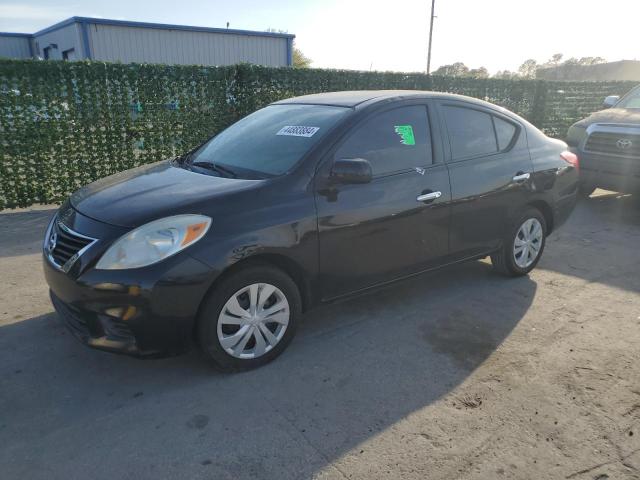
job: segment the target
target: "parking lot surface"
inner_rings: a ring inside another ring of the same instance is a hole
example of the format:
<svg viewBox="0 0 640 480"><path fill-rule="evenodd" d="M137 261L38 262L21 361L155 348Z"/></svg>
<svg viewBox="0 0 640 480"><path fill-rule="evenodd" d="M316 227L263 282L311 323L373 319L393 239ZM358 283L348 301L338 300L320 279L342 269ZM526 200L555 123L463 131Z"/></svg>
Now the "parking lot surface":
<svg viewBox="0 0 640 480"><path fill-rule="evenodd" d="M550 237L541 263L528 278L507 279L493 273L488 261L475 262L424 275L380 291L308 312L294 342L278 360L258 370L233 375L217 373L195 352L179 357L157 360L139 360L91 350L77 343L52 311L40 263L41 237L55 207L0 212L0 477L4 479L248 479L374 479L379 478L428 479L604 479L640 478L640 201L599 190L593 198L581 202L569 222Z"/></svg>

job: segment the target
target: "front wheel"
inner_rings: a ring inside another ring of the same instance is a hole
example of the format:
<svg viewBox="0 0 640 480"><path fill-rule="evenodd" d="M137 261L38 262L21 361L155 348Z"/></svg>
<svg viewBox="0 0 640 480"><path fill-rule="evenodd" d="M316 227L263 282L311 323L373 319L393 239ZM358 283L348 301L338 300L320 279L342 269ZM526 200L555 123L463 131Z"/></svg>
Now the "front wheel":
<svg viewBox="0 0 640 480"><path fill-rule="evenodd" d="M203 351L221 370L246 370L264 365L279 355L287 346L293 337L302 309L301 297L297 286L289 276L280 270L267 265L256 265L239 270L221 281L204 304L199 320L198 329L198 340Z"/></svg>
<svg viewBox="0 0 640 480"><path fill-rule="evenodd" d="M501 273L510 276L520 276L525 275L535 268L543 252L546 240L547 226L543 215L535 207L526 210L516 223L509 231L503 242L503 248L491 255L492 263L495 269Z"/></svg>

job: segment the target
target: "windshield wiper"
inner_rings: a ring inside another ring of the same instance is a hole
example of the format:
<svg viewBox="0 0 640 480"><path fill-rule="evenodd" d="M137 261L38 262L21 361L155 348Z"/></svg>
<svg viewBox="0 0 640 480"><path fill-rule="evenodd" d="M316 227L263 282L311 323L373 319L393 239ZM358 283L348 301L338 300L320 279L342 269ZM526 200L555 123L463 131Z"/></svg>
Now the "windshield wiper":
<svg viewBox="0 0 640 480"><path fill-rule="evenodd" d="M211 162L203 161L197 161L190 164L194 166L207 169L212 171L216 171L230 178L237 178L237 174L232 170L228 168Z"/></svg>

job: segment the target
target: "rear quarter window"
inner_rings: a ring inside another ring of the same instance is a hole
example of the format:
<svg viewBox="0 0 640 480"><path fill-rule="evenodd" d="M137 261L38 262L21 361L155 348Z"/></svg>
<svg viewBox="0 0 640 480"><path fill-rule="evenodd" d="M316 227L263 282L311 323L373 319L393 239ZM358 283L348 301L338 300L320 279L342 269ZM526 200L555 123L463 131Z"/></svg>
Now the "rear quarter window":
<svg viewBox="0 0 640 480"><path fill-rule="evenodd" d="M508 148L512 142L515 136L517 131L517 127L513 124L498 117L494 116L494 123L496 131L496 135L498 143L498 149L502 151Z"/></svg>

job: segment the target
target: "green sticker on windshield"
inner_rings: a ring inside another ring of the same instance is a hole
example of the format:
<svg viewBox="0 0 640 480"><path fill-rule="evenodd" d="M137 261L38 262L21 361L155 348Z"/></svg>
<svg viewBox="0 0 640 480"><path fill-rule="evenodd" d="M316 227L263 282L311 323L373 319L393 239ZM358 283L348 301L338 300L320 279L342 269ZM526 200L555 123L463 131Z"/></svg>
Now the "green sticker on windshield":
<svg viewBox="0 0 640 480"><path fill-rule="evenodd" d="M395 132L401 137L401 143L405 145L415 145L415 140L412 125L399 125L394 127Z"/></svg>

